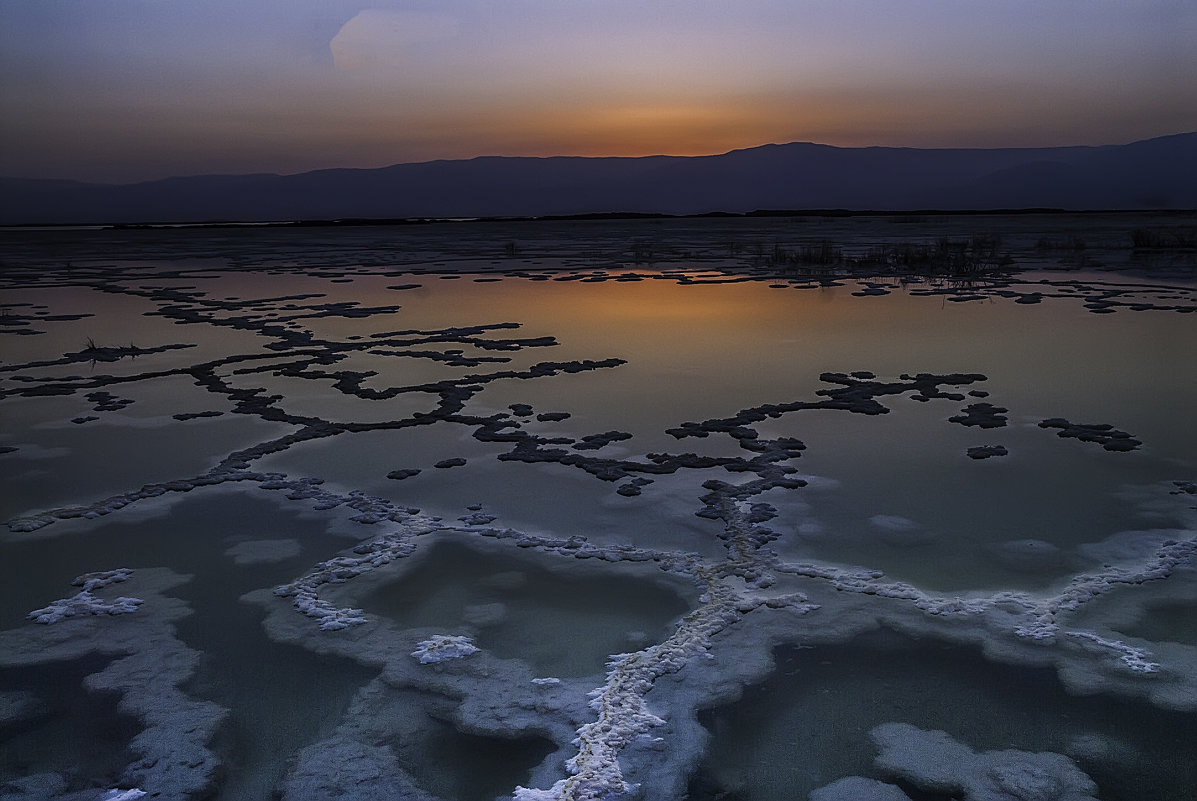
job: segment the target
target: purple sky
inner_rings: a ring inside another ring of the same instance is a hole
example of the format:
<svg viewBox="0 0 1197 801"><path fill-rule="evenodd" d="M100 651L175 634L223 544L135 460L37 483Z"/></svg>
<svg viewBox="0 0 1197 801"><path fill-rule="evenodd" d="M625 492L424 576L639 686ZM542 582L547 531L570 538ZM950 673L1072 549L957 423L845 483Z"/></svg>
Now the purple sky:
<svg viewBox="0 0 1197 801"><path fill-rule="evenodd" d="M1197 129L1197 4L1191 0L672 0L440 0L424 2L312 0L0 0L0 175L126 182L175 175L220 172L281 172L487 155L588 155L707 154L772 142L809 141L855 146L981 147L1110 144Z"/></svg>

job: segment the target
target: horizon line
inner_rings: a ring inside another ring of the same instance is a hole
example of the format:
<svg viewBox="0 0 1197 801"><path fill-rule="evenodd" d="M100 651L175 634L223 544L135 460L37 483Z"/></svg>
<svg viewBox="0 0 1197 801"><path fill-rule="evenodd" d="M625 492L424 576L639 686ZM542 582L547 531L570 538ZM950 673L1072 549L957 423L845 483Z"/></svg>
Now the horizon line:
<svg viewBox="0 0 1197 801"><path fill-rule="evenodd" d="M1009 147L927 147L888 145L862 145L844 146L806 140L796 140L785 142L770 142L735 148L720 152L685 155L660 153L636 155L586 155L572 154L526 155L483 154L454 158L444 158L394 162L373 167L320 167L292 172L222 172L175 174L158 178L121 182L94 181L69 178L36 178L0 175L0 181L45 182L71 183L107 187L132 186L178 180L201 178L258 177L288 177L325 172L373 171L405 166L477 161L486 159L537 160L567 159L596 160L693 159L718 157L765 148L804 145L841 150L910 150L933 151L1012 151L1090 149L1126 146L1154 140L1183 136L1197 135L1196 130L1164 134L1123 142L1092 145L1013 146Z"/></svg>

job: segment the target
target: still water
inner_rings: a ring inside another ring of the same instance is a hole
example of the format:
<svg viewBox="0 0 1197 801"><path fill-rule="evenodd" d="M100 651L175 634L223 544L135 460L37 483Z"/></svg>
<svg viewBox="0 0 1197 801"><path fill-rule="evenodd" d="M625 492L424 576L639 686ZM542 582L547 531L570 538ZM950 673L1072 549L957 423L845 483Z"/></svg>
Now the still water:
<svg viewBox="0 0 1197 801"><path fill-rule="evenodd" d="M985 226L1009 225L1014 265L1002 277L850 276L763 258L792 241L841 237L847 248L960 234L961 220L932 218L885 222L695 221L310 231L6 233L0 390L4 582L0 583L0 777L5 798L89 799L133 788L176 798L322 798L334 787L360 798L835 798L831 784L852 775L922 799L983 790L899 767L871 731L890 722L939 731L998 767L1049 751L1090 777L1090 797L1183 799L1197 777L1188 742L1197 712L1195 537L1197 283L1183 262L1144 272L1105 226L1091 230L1093 263L1071 264L1034 248L1034 220L991 218ZM73 756L55 731L102 731L109 748ZM25 620L28 613L83 592L68 614L48 625ZM92 587L74 578L121 568L133 573ZM112 613L117 595L141 600L135 612ZM1030 774L1063 783L1046 758Z"/></svg>

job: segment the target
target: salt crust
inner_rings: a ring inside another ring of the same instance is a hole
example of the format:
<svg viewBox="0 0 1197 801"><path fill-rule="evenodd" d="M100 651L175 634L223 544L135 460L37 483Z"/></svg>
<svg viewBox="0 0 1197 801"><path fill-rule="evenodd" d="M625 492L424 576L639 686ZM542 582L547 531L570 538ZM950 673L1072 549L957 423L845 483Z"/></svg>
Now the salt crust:
<svg viewBox="0 0 1197 801"><path fill-rule="evenodd" d="M1161 670L1145 650L1090 632L1073 632L1061 626L1060 618L1114 588L1165 578L1173 569L1192 560L1197 540L1164 540L1142 564L1114 565L1074 577L1060 592L1047 598L1007 591L986 595L940 597L899 582L883 582L880 571L824 565L781 562L771 550L761 548L770 538L761 535L760 511L743 499L745 486L712 481L705 503L725 521L728 560L712 565L694 554L655 551L627 546L597 546L580 537L556 538L482 526L447 526L441 521L356 492L340 497L321 489L311 480L290 481L272 475L260 483L268 488L289 490L289 497L312 499L317 507L343 505L360 511L357 522L390 521L396 529L353 548L352 553L323 562L305 576L275 590L327 632L342 630L368 622L361 610L338 608L318 596L321 585L341 583L413 553L416 537L438 531L480 536L538 551L615 563L653 561L662 570L689 578L705 588L700 607L688 616L669 640L638 652L613 657L606 683L590 693L593 719L574 730L577 753L566 762L567 776L548 789L518 788L525 798L573 799L626 796L637 792L636 784L626 779L621 755L643 779L652 778L642 751L666 720L649 709L645 696L663 676L675 674L695 656L708 658L710 639L756 608L790 609L804 615L819 608L800 592L781 596L769 588L780 578L815 580L842 594L909 603L915 616L888 607L887 621L901 629L981 643L991 658L1034 664L1056 662L1065 684L1085 692L1106 690L1145 695L1158 705L1183 709L1197 708L1194 679L1178 670ZM1163 677L1167 680L1148 691L1117 676L1117 665L1127 674ZM864 629L848 617L837 634L842 638ZM1035 646L1038 655L1016 644L1020 641ZM875 621L878 612L856 611ZM939 619L952 625L936 626Z"/></svg>
<svg viewBox="0 0 1197 801"><path fill-rule="evenodd" d="M908 601L929 617L955 618L986 617L985 627L992 629L995 616L1008 619L1018 637L1042 645L1079 644L1085 651L1116 657L1128 672L1153 673L1160 667L1146 658L1146 651L1087 632L1071 632L1061 641L1058 617L1116 586L1163 578L1178 565L1191 560L1197 541L1164 541L1145 565L1111 568L1075 577L1062 592L1046 600L1023 593L1003 592L985 597L937 597L902 583L882 583L879 571L784 563L764 551L752 505L737 499L743 489L716 481L706 506L718 509L727 526L728 561L711 570L695 554L660 553L626 546L598 547L580 538L545 538L513 531L467 526L451 529L513 542L521 547L613 562L653 560L664 570L689 576L708 587L701 605L667 642L612 659L606 684L591 693L591 708L598 718L576 729L577 754L565 763L570 775L547 790L517 788L515 798L583 799L633 794L637 788L625 779L619 756L633 744L643 743L665 721L649 709L643 697L661 676L679 671L691 656L706 652L711 636L759 606L797 607L804 613L817 609L799 594L786 599L733 591L729 579L747 580L740 589L764 589L771 585L770 571L826 581L838 591ZM289 481L270 475L263 485L290 490L290 496L316 499L317 506L346 504L361 511L359 523L383 518L402 525L397 530L356 547L355 554L326 561L301 579L277 589L275 594L294 597L296 609L319 620L322 631L335 631L367 622L360 610L338 609L317 596L321 584L342 582L412 553L415 536L446 527L438 519L416 514L360 493L331 498L311 481ZM1192 708L1192 688L1163 698L1179 708ZM1109 688L1111 683L1106 675L1084 676L1090 687ZM1061 676L1067 682L1071 673L1062 664Z"/></svg>
<svg viewBox="0 0 1197 801"><path fill-rule="evenodd" d="M478 652L478 648L474 646L469 637L457 635L435 635L428 639L421 641L411 655L422 664L427 664L443 662L447 660L459 659Z"/></svg>
<svg viewBox="0 0 1197 801"><path fill-rule="evenodd" d="M1197 610L1197 563L1178 567L1167 581L1152 584L1150 593L1134 586L1120 588L1078 612L1075 616L1074 622L1077 627L1092 630L1111 637L1125 636L1119 632L1135 631L1144 624L1149 622L1156 608L1162 606L1185 607ZM1169 645L1185 645L1178 642L1171 643L1161 642L1155 645L1160 648ZM1197 643L1190 643L1189 647L1195 647Z"/></svg>
<svg viewBox="0 0 1197 801"><path fill-rule="evenodd" d="M328 798L365 799L385 798L406 801L434 801L431 794L417 788L414 778L403 769L400 758L409 749L425 749L427 715L447 721L465 733L509 739L532 735L565 744L589 714L584 702L586 684L567 679L554 686L535 686L528 665L520 660L498 660L483 650L468 658L423 665L409 655L415 640L388 620L368 632L360 628L332 634L320 633L263 592L252 600L271 608L266 624L271 639L310 646L313 633L358 661L382 667L381 675L358 691L337 728L323 739L301 750L281 786L283 801L323 801ZM551 753L532 775L549 783L562 772L563 752Z"/></svg>
<svg viewBox="0 0 1197 801"><path fill-rule="evenodd" d="M367 799L384 799L388 801L440 801L418 788L412 779L402 771L394 750L385 744L374 744L343 737L326 739L300 750L296 757L296 767L284 780L281 787L283 801L325 801L336 798ZM312 766L321 766L322 770L312 771Z"/></svg>
<svg viewBox="0 0 1197 801"><path fill-rule="evenodd" d="M635 653L612 656L606 683L589 694L594 719L578 728L573 742L578 752L565 763L570 775L547 788L517 788L516 799L578 799L634 795L638 788L626 778L620 759L628 757L629 750L654 740L651 733L666 721L649 707L646 697L663 676L676 674L696 656L709 657L710 639L756 608L784 609L807 615L819 608L803 594L775 595L770 573L819 581L842 593L909 603L914 616L887 605L886 620L901 628L949 636L958 629L968 632L964 639L983 642L991 656L1034 664L1058 661L1063 679L1076 678L1067 668L1078 661L1108 661L1108 667L1084 678L1087 689L1128 690L1126 682L1117 678L1117 666L1130 675L1154 674L1160 666L1147 660L1145 651L1115 640L1062 628L1059 618L1113 588L1162 579L1176 566L1190 562L1197 547L1195 540L1162 542L1143 564L1113 566L1074 578L1057 594L1043 599L1027 593L1006 592L970 597L940 597L899 582L883 582L879 571L810 564L785 563L760 548L752 505L729 498L718 506L727 524L728 561L711 565L692 554L662 553L626 547L600 548L580 538L545 538L509 530L474 529L472 533L540 551L608 561L653 561L662 569L685 576L705 588L700 607L686 617L670 639ZM358 610L339 610L317 597L319 586L350 579L412 553L418 520L408 517L408 530L384 535L354 549L357 555L330 560L293 584L278 588L275 594L297 597L296 608L321 621L322 630L330 619L339 629L346 619L365 618ZM1190 708L1195 705L1184 700L1193 681L1168 673L1172 691L1150 697L1160 705ZM868 627L857 621L826 637L832 641ZM442 527L443 532L470 533L471 529ZM993 648L990 643L1004 639L1007 645ZM953 623L946 629L935 624L940 620ZM874 621L876 613L860 610Z"/></svg>
<svg viewBox="0 0 1197 801"><path fill-rule="evenodd" d="M163 594L189 579L164 568L148 568L133 573L125 569L81 576L86 592L101 590L110 583L125 582L142 597L138 615L90 615L65 618L53 625L26 626L0 632L0 667L30 667L48 662L74 660L96 653L114 658L103 670L85 677L84 684L89 691L117 693L120 697L118 710L141 720L146 728L133 738L128 747L138 758L126 768L121 782L142 789L143 793L163 798L185 798L212 789L219 772L219 759L206 747L228 711L212 702L195 700L178 688L193 675L202 655L175 638L173 623L191 612L182 600ZM57 798L66 785L49 773L28 798ZM137 795L114 796L131 800Z"/></svg>
<svg viewBox="0 0 1197 801"><path fill-rule="evenodd" d="M919 374L886 384L866 374L823 374L822 378L840 388L818 391L826 400L750 408L731 418L686 424L668 432L679 438L725 432L761 456L718 463L731 471L756 473L758 479L739 484L709 479L699 515L725 522L726 561L711 563L694 554L654 551L628 545L596 546L581 537L554 538L492 528L469 515L459 527L356 491L341 495L320 488L320 479L289 479L283 474L250 472L249 461L306 440L328 436L341 429L332 424L310 424L300 431L229 456L213 470L192 479L158 483L92 504L9 521L11 531L32 531L60 519L99 517L143 499L234 481L249 481L265 489L286 491L289 498L309 500L317 511L342 506L358 511L351 519L362 524L389 523L396 528L324 563L274 593L291 599L300 612L318 620L321 632L342 631L369 622L361 610L338 608L319 596L320 587L346 581L413 553L416 536L444 530L478 535L545 552L615 563L651 561L664 571L687 577L704 589L700 605L664 643L612 658L606 684L590 692L592 719L575 729L576 754L565 763L569 776L546 790L519 788L526 798L574 799L624 796L637 792L636 783L656 781L651 769L665 743L650 731L669 724L649 708L646 698L664 676L677 675L683 667L717 659L709 647L711 638L728 630L739 618L762 607L804 615L819 608L805 592L780 593L774 584L827 584L839 593L884 603L878 606L836 603L826 614L840 620L837 634L843 639L882 619L900 629L981 644L990 658L1028 664L1056 664L1065 685L1083 692L1111 691L1145 696L1158 705L1181 709L1197 708L1196 678L1178 669L1163 669L1146 650L1094 632L1074 631L1061 626L1068 614L1113 588L1166 578L1175 567L1192 561L1197 539L1166 540L1146 559L1076 576L1060 591L1048 598L1017 592L941 597L900 582L883 582L880 571L824 565L781 562L767 545L779 535L762 525L777 513L770 504L749 502L768 490L803 486L784 462L797 457L804 446L794 439L763 440L746 424L802 409L837 409L869 415L887 412L874 397L916 391L915 400L958 396L938 389L941 383L969 384L984 376ZM683 455L645 464L566 455L540 448L541 442L526 435L507 440L501 420L476 432L480 439L518 442L511 458L576 465L601 478L625 478L629 471L672 472L680 468L717 466ZM680 769L700 751L693 743L670 742L681 754L671 764ZM608 366L604 363L545 364L540 374ZM462 387L442 400L459 408L471 390ZM799 640L802 635L773 631L760 640ZM1149 688L1130 680L1131 676L1151 676L1156 683ZM686 720L674 720L670 734L676 738L686 727ZM625 759L640 782L628 781L620 760ZM771 628L764 617L757 620L763 631Z"/></svg>
<svg viewBox="0 0 1197 801"><path fill-rule="evenodd" d="M925 731L906 723L881 724L870 732L870 736L880 750L874 766L884 775L903 780L926 792L949 794L967 801L1096 801L1097 785L1067 757L1058 753L1006 750L977 753L942 731Z"/></svg>
<svg viewBox="0 0 1197 801"><path fill-rule="evenodd" d="M1013 603L1013 613L1000 608L1000 604L986 606L983 611L968 611L964 608L977 599L951 599L950 603L956 603L952 615L944 616L945 610L929 611L922 606L907 602L921 599L907 597L904 591L872 593L860 588L848 590L837 586L832 593L824 592L832 581L828 576L804 576L801 568L790 576L783 573L778 577L782 582L801 584L826 604L821 613L810 617L819 620L819 626L800 626L801 632L790 632L788 638L818 641L845 637L883 617L889 623L938 635L983 641L990 656L1017 662L1035 662L1030 647L1061 661L1066 655L1072 662L1059 664L1062 676L1071 668L1092 662L1090 648L1097 648L1099 654L1111 653L1116 659L1119 649L1097 641L1110 639L1097 634L1097 640L1085 637L1032 638L1029 645L1020 642L1017 648L995 648L990 645L1009 634L1009 624L1020 616L1019 603ZM288 330L284 327L299 317L338 316L353 318L394 311L397 307L362 308L353 303L330 303L301 307L300 313L266 321L251 314L224 319L216 312L221 304L185 288L130 288L109 282L96 284L101 290L148 298L159 304L159 314L175 321L226 325L267 335L277 340L266 346L274 350L304 354L296 349L315 344L326 346L330 343L312 343L312 332ZM150 485L139 491L88 506L62 510L10 522L10 529L16 532L33 530L56 520L75 517L91 518L106 514L134 501L171 492L183 492L228 481L255 481L267 486L273 480L266 474L248 472L248 463L263 454L284 449L293 443L336 433L343 429L299 419L286 420L304 427L299 432L230 456L214 471L194 479ZM764 605L773 610L765 618L757 617L765 629L772 628L780 617L790 626L798 625L804 618L789 618L813 610L786 601L775 591L761 595L773 579L766 568L770 563L768 552L757 551L768 540L768 530L755 529L750 536L729 535L726 540L733 563L746 553L757 550L756 562L741 564L736 571L720 575L713 572L698 578L700 564L690 559L689 572L699 582L711 579L737 587L740 599L736 604L737 611L747 615L753 608L753 596L766 598ZM1081 297L1088 300L1089 310L1107 312L1114 306L1167 309L1191 312L1193 307L1136 303L1135 290L1108 286L1089 288L1077 282L1038 281L1037 291L1026 294L1010 289L1012 282L1002 279L984 288L985 293L1014 299L1018 302L1037 302L1047 297ZM266 413L270 399L255 396L257 392L232 389L215 374L214 367L228 365L230 361L199 365L202 374L196 376L199 383L215 393L227 395L236 405L236 411L253 414ZM731 493L739 493L741 501L761 491L761 487L770 483L763 475L761 481L738 486L719 482L712 488L712 496L704 497L709 515L726 520L729 531L737 527L719 511ZM676 271L653 276L674 279L680 284L706 283L751 280L753 276L734 275L716 267L705 273ZM495 326L480 326L465 329L436 332L395 332L373 335L374 339L389 340L397 335L416 336L417 341L445 341L446 336L456 342L469 342L469 337ZM821 408L839 408L862 413L884 413L885 409L858 392L856 387L849 387L846 393L833 397ZM434 391L441 394L440 416L477 390L466 386L401 388L396 391ZM725 431L735 436L747 447L755 441L743 428L746 421L732 419L728 429L711 428L705 424L687 424L694 428L684 429L684 435L704 436L715 431ZM361 523L378 523L391 517L382 504L360 497L352 500L362 512L357 517ZM338 379L338 389L362 397L375 397L361 384L366 375L343 372L339 374L325 374ZM80 388L78 376L60 384L36 388L35 394L59 394L73 392ZM485 654L479 654L474 659L435 665L424 676L440 677L447 666L486 664ZM913 290L911 294L950 294L952 300L965 300L982 295L960 295L957 288ZM554 791L528 790L525 797L556 798L564 792L565 779L554 784ZM522 378L551 374L557 365L538 366L539 372L534 368L525 374L511 372L498 375ZM793 407L782 406L770 407L768 411L750 410L745 411L770 415L799 408L820 408L816 405L802 404ZM700 672L716 655L708 650L702 659L690 662L688 673ZM666 554L661 563L663 569L670 570L679 565L685 567L688 559ZM292 493L291 497L307 497L296 483L280 481L271 489L286 489ZM605 465L595 462L575 463L602 471L625 469L618 463ZM718 635L725 640L746 631L749 626L723 628ZM1085 679L1081 686L1102 688L1109 679L1108 673L1097 679ZM1151 682L1176 681L1176 676L1166 676L1167 670L1149 674ZM964 397L939 393L937 387L930 386L938 394L924 393L912 397L924 402L932 397ZM56 631L86 620L82 618L63 622L60 626L41 628L41 632ZM779 448L769 458L793 458L795 449ZM829 278L821 282L790 283L797 287L814 287L820 285L839 285ZM534 543L516 535L519 546L548 550L543 543ZM341 628L341 633L334 636L345 642L352 641L353 631L345 631L358 621ZM96 353L70 354L68 361L95 360ZM704 606L717 602L723 593L717 588L707 594ZM599 557L612 561L622 561L631 555L608 552ZM822 635L818 633L828 617L834 619L833 630ZM657 682L650 692L656 699L668 684ZM1134 694L1134 686L1123 683L1116 687L1118 691ZM682 719L665 724L674 726L673 736L686 723ZM243 309L244 302L238 301L223 308L230 311ZM332 503L327 509L347 501L324 498L318 503ZM390 793L367 793L365 797L401 797ZM269 300L273 303L315 296L295 296ZM110 622L101 617L85 619L93 625ZM143 616L122 619L128 625L135 621L140 626ZM370 764L376 761L374 757L366 757L366 776L370 776ZM341 351L357 347L347 343L338 343L336 347ZM955 621L952 626L935 626L940 619ZM356 786L351 783L331 786L330 790L342 791L345 786ZM585 280L605 280L607 276L597 273ZM853 374L853 378L868 379L872 374ZM681 672L666 675L685 681ZM726 665L723 673L735 672L733 665ZM1069 293L1050 291L1058 285ZM590 365L575 364L573 368L590 369ZM256 357L234 356L237 362ZM300 263L299 269L310 269L310 263ZM469 677L477 682L483 677L476 673ZM1138 681L1142 678L1131 670L1131 678ZM867 287L884 291L883 284ZM553 344L549 342L525 342L521 344ZM563 280L573 280L582 276L570 275ZM545 453L530 453L535 458L541 458ZM118 358L125 353L104 354ZM307 377L321 377L311 370ZM1149 564L1154 557L1147 557L1142 564ZM971 621L974 625L961 625L961 621ZM593 366L608 366L613 360ZM534 279L548 279L543 275L535 275ZM429 335L438 335L441 339L429 339ZM326 638L321 647L330 647ZM269 408L271 415L281 410ZM401 344L406 347L414 343L406 341ZM1161 576L1152 576L1143 580L1153 580ZM687 712L693 708L692 704L685 707ZM318 797L323 798L334 793L330 792ZM272 417L283 421L283 415ZM596 558L593 554L587 553L587 558ZM297 368L302 373L306 365ZM396 344L385 341L377 344ZM1043 647L1050 639L1049 648ZM707 421L719 424L725 421ZM746 466L742 461L736 467ZM326 632L319 637L329 637Z"/></svg>
<svg viewBox="0 0 1197 801"><path fill-rule="evenodd" d="M992 657L1034 664L1056 661L1065 680L1078 678L1069 666L1096 659L1108 666L1084 678L1086 690L1105 689L1134 693L1118 675L1119 666L1126 676L1156 674L1160 666L1148 660L1145 650L1090 633L1072 631L1061 625L1060 618L1113 588L1161 579L1193 558L1197 541L1164 540L1142 564L1112 566L1073 578L1058 594L1045 598L1009 591L970 597L940 597L899 582L884 582L878 571L811 564L784 563L759 547L751 504L729 499L719 507L727 522L728 561L711 565L692 554L661 553L625 547L599 548L580 538L545 538L508 530L473 530L475 534L550 553L611 561L652 561L665 570L689 577L704 588L700 607L686 617L670 639L635 653L612 656L606 683L589 694L594 719L577 728L574 744L578 752L565 763L570 775L547 788L517 788L516 799L574 799L627 796L639 791L627 778L620 758L654 740L651 732L667 723L645 700L661 678L678 672L697 656L708 657L712 638L753 610L765 607L807 614L820 608L803 594L775 595L769 573L816 580L841 593L907 603L913 615L891 605L875 608L899 628L951 636L954 629L968 632L964 639L983 642ZM320 607L317 591L324 583L348 580L411 553L418 530L412 517L407 520L414 529L383 535L355 549L357 555L323 563L312 573L275 591L283 596L309 594L295 607L325 624L330 619L339 624L349 617L366 618L359 611ZM1170 690L1150 697L1165 707L1192 708L1190 680L1169 671ZM850 622L825 638L833 642L869 626ZM859 610L875 622L878 611ZM469 529L445 527L441 530L468 533ZM936 625L938 620L953 623L946 629Z"/></svg>
<svg viewBox="0 0 1197 801"><path fill-rule="evenodd" d="M897 786L879 781L861 777L847 777L812 791L809 796L809 801L910 801L909 797Z"/></svg>
<svg viewBox="0 0 1197 801"><path fill-rule="evenodd" d="M132 570L124 568L114 570L88 573L76 578L72 583L73 586L80 586L84 589L72 597L55 601L47 607L30 612L27 617L37 623L51 624L71 617L128 614L136 611L144 601L138 598L118 597L110 601L99 598L93 594L94 590L113 584L127 581L132 575Z"/></svg>
<svg viewBox="0 0 1197 801"><path fill-rule="evenodd" d="M113 789L98 798L97 801L135 801L147 795L145 791L138 789L131 789L125 790Z"/></svg>

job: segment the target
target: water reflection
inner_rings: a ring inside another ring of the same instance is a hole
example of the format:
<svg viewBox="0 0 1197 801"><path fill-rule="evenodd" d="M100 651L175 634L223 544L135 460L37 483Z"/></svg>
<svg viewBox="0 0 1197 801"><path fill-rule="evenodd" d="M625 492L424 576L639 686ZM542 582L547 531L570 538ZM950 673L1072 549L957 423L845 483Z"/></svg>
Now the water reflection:
<svg viewBox="0 0 1197 801"><path fill-rule="evenodd" d="M936 280L820 280L763 265L773 245L854 231L856 251L960 221L671 221L649 227L627 223L399 231L73 232L51 242L54 260L77 247L71 270L49 261L36 233L7 243L22 269L5 278L5 310L32 335L8 337L1 373L0 510L15 520L0 550L13 579L0 584L3 625L11 631L88 570L166 566L194 578L171 592L195 609L175 630L206 658L184 689L234 710L214 744L228 768L219 786L188 791L226 799L260 797L327 767L307 753L329 737L382 737L356 728L381 669L353 649L383 619L391 631L470 634L483 653L565 679L566 706L538 711L549 723L480 735L462 722L454 693L468 694L469 664L428 668L447 684L433 691L416 681L378 693L420 712L362 751L367 772L450 799L493 798L565 762L598 712L585 695L599 685L610 709L675 715L659 731L679 737L690 714L732 679L715 674L742 655L721 653L723 635L690 631L707 613L727 626L760 627L761 642L786 640L762 621L803 614L830 640L842 616L880 614L919 596L872 597L891 580L972 599L981 591L1024 590L1045 598L1092 572L1138 569L1162 544L1191 537L1197 387L1186 360L1193 341L1192 287L1162 288L1163 278L1120 289L1110 274L1042 273L959 286ZM1185 707L1194 640L1184 564L1155 565L1153 574L1054 621L1085 636L1044 645L1057 667L997 666L965 647L882 634L847 644L777 650L779 672L745 691L743 700L702 714L714 737L691 790L753 798L798 797L841 776L873 774L869 729L894 719L945 730L975 749L1048 749L1071 755L1102 785L1102 798L1170 797L1197 781L1186 745L1195 733L1191 711L1162 713L1151 705ZM908 389L833 408L804 408L845 387L822 375L856 371L893 383L905 374L982 374L931 399ZM323 631L277 596L248 607L239 596L315 574L316 600L364 607L364 629ZM651 727L613 759L633 777L683 771L699 759ZM64 782L114 785L129 723L102 704L87 714L113 737L104 757ZM23 755L3 778L43 769L67 776L60 751L10 721L0 733ZM1038 426L1048 418L1114 426L1144 444L1119 453ZM994 610L934 617L963 642L1017 637ZM846 564L877 572L821 588L818 610L788 592L827 579ZM985 429L950 420L979 402L1002 407L1005 425ZM1112 678L1081 699L1062 692L1055 671ZM139 356L92 363L77 355L91 337L99 348L137 345ZM1154 677L1127 674L1123 647L1165 665ZM278 643L261 629L263 609L301 631ZM1008 222L1022 258L1035 251L1033 226L1024 219ZM3 692L28 690L33 673L0 667ZM46 668L46 683L79 686L78 666ZM54 733L75 726L72 710L55 707L42 718ZM1074 221L1103 253L1116 249L1109 231ZM1005 659L1047 664L1015 638ZM633 651L626 688L608 658ZM803 579L776 571L779 560L813 565ZM560 543L584 537L593 570ZM683 439L684 422L730 421ZM647 690L664 675L678 678L674 696ZM1000 444L1007 454L974 460L970 448ZM414 554L387 547L410 535ZM737 418L740 410L791 408ZM347 563L377 574L357 579Z"/></svg>

